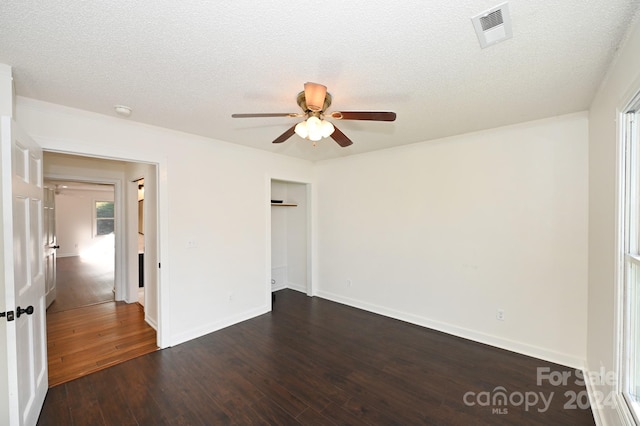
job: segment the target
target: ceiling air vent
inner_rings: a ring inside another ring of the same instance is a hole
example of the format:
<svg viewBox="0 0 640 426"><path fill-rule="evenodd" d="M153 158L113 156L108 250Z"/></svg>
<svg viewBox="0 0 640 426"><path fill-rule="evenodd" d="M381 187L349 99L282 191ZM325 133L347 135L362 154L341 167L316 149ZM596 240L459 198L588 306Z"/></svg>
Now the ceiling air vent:
<svg viewBox="0 0 640 426"><path fill-rule="evenodd" d="M471 18L482 49L512 37L511 19L509 13L508 3L503 3L495 7L485 11L476 16Z"/></svg>

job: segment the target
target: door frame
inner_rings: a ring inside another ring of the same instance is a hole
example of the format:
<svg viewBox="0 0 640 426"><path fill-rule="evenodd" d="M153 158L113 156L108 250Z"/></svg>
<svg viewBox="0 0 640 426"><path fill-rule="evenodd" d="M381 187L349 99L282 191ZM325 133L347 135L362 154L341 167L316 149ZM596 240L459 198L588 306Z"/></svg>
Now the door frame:
<svg viewBox="0 0 640 426"><path fill-rule="evenodd" d="M305 179L268 175L266 178L266 198L265 203L266 207L267 229L267 241L266 248L267 252L265 281L266 285L266 295L270 309L272 306L271 289L272 287L271 278L272 272L272 256L271 241L272 237L271 204L271 185L272 181L278 181L287 183L300 184L305 186L306 191L305 195L306 199L306 237L307 253L306 294L310 297L316 295L317 269L317 249L316 244L317 226L314 219L316 217L315 212L316 200L315 187L313 183Z"/></svg>
<svg viewBox="0 0 640 426"><path fill-rule="evenodd" d="M54 174L44 174L44 179L50 181L67 181L87 183L105 184L114 186L114 211L115 227L116 231L114 237L115 244L114 269L114 280L115 300L129 300L125 285L127 265L125 252L126 238L118 228L122 229L124 221L124 197L122 185L122 181L117 179L87 177L83 177L74 175Z"/></svg>
<svg viewBox="0 0 640 426"><path fill-rule="evenodd" d="M170 259L168 237L168 219L169 215L168 194L168 159L164 156L151 152L120 151L108 146L94 146L90 144L83 144L67 140L45 137L32 136L42 147L44 151L70 155L90 157L99 159L141 163L151 163L156 165L157 197L157 244L156 249L158 258L157 301L158 317L157 330L157 346L162 349L172 346L171 333L169 295L171 294L169 274ZM120 196L124 197L124 187L120 186ZM95 179L84 177L85 181Z"/></svg>

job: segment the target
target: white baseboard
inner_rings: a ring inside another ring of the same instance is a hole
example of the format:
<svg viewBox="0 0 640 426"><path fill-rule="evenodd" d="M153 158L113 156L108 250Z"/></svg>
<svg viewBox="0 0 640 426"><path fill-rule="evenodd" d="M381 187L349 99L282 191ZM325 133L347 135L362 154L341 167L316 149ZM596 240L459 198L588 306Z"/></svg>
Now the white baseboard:
<svg viewBox="0 0 640 426"><path fill-rule="evenodd" d="M276 266L271 268L271 273L272 291L275 291L283 289L287 287L287 275L288 269L286 265L281 266Z"/></svg>
<svg viewBox="0 0 640 426"><path fill-rule="evenodd" d="M262 307L250 310L234 316L226 318L223 320L207 324L198 328L189 330L186 332L172 336L169 346L174 346L219 330L266 313L270 311L270 306L262 306Z"/></svg>
<svg viewBox="0 0 640 426"><path fill-rule="evenodd" d="M75 257L79 256L79 253L56 253L56 257L58 258L69 257Z"/></svg>
<svg viewBox="0 0 640 426"><path fill-rule="evenodd" d="M307 291L306 286L294 283L288 282L289 283L282 284L282 283L278 285L279 284L272 285L272 291L277 291L285 289L290 289L298 291L306 294Z"/></svg>
<svg viewBox="0 0 640 426"><path fill-rule="evenodd" d="M158 328L157 322L153 319L147 316L145 312L145 322L150 326L157 332Z"/></svg>
<svg viewBox="0 0 640 426"><path fill-rule="evenodd" d="M467 339L499 348L577 369L582 369L585 364L585 360L576 357L520 342L505 339L469 329L404 312L399 311L349 298L333 293L322 291L318 291L316 296L385 316Z"/></svg>
<svg viewBox="0 0 640 426"><path fill-rule="evenodd" d="M585 367L582 369L585 380L585 384L591 408L596 426L606 426L606 423L603 421L602 408L597 402L596 393L596 389L594 385L591 380L585 379L590 376L588 374L588 369L585 362Z"/></svg>
<svg viewBox="0 0 640 426"><path fill-rule="evenodd" d="M288 282L286 288L287 288L298 291L304 293L308 292L307 291L306 285L299 284L290 282Z"/></svg>
<svg viewBox="0 0 640 426"><path fill-rule="evenodd" d="M284 283L279 283L281 284L275 283L277 284L272 284L272 291L277 291L282 290L288 288L286 284Z"/></svg>

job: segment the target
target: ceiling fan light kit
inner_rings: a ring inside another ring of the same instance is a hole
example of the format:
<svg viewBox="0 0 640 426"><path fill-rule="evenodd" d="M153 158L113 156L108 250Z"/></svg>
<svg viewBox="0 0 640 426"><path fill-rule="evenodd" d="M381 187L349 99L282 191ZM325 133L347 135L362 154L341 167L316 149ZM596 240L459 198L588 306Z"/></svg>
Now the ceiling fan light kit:
<svg viewBox="0 0 640 426"><path fill-rule="evenodd" d="M305 121L298 123L295 128L295 133L303 139L308 139L315 142L328 137L335 131L334 126L329 122L323 119L321 119L315 116L311 116Z"/></svg>
<svg viewBox="0 0 640 426"><path fill-rule="evenodd" d="M297 103L304 113L266 113L232 114L232 118L279 117L305 117L305 120L293 126L273 141L273 143L282 143L295 134L304 139L312 140L313 144L323 138L331 137L343 148L353 143L349 138L330 122L324 119L327 109L331 106L332 96L327 91L326 85L308 82L304 84L304 90L297 95ZM336 111L326 115L329 117L340 120L394 121L396 117L395 112L349 111L340 112Z"/></svg>

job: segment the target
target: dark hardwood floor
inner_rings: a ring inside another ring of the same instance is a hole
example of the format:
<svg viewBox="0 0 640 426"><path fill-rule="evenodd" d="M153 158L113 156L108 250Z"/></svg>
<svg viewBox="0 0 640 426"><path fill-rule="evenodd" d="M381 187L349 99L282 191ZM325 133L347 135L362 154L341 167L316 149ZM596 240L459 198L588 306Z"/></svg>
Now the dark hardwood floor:
<svg viewBox="0 0 640 426"><path fill-rule="evenodd" d="M50 389L38 425L137 425L298 424L319 425L342 424L407 425L594 425L590 409L578 408L584 400L585 387L576 383L579 378L572 369L437 332L289 290L279 291L272 312L177 346L149 354ZM554 387L547 379L538 384L537 368L567 375L566 383Z"/></svg>
<svg viewBox="0 0 640 426"><path fill-rule="evenodd" d="M47 310L48 314L106 302L114 300L113 290L114 286L114 259L96 259L92 260L84 259L79 256L56 258L56 272L57 278L56 283L57 295L56 299Z"/></svg>

